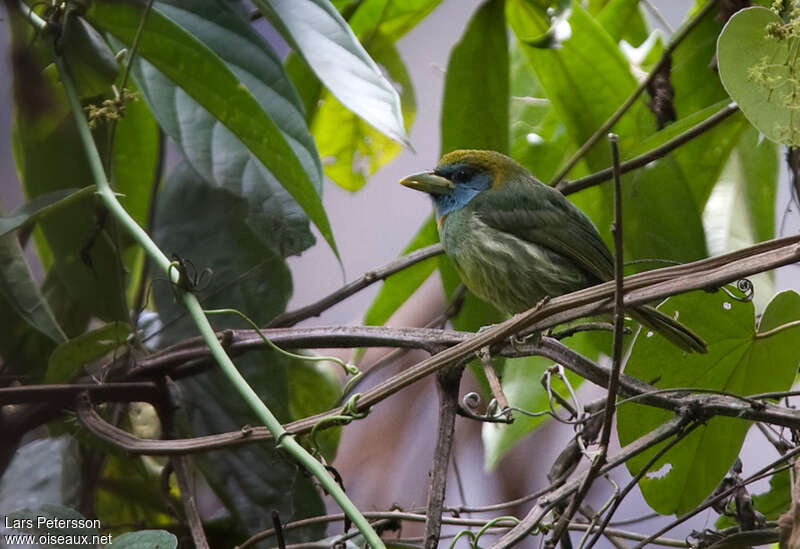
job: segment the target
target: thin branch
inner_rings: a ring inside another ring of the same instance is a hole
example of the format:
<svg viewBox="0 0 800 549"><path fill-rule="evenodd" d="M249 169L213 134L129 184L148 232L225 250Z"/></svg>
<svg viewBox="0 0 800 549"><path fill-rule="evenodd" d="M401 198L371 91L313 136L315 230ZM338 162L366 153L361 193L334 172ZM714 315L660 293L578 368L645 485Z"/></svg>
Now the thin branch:
<svg viewBox="0 0 800 549"><path fill-rule="evenodd" d="M376 282L385 279L389 276L427 259L440 255L443 251L441 244L437 243L393 260L386 264L366 273L356 280L343 286L343 287L313 303L293 311L286 312L277 316L267 324L267 328L282 327L288 327L308 318L316 316L354 294Z"/></svg>
<svg viewBox="0 0 800 549"><path fill-rule="evenodd" d="M692 510L678 517L673 521L656 532L648 536L640 543L636 545L633 549L641 549L645 547L654 539L660 536L711 506L722 500L740 488L770 475L770 471L782 463L799 454L800 454L800 446L798 446L746 478L733 484L730 488L708 498L703 502Z"/></svg>
<svg viewBox="0 0 800 549"><path fill-rule="evenodd" d="M553 179L549 185L555 186L575 165L601 137L607 133L628 110L647 87L660 70L670 59L672 54L676 48L716 5L716 0L709 0L706 5L693 16L672 38L658 61L653 67L647 76L619 108L611 116L573 155Z"/></svg>
<svg viewBox="0 0 800 549"><path fill-rule="evenodd" d="M484 347L479 353L484 374L487 380L493 397L497 405L498 412L504 414L510 414L510 404L504 393L499 377L493 367L489 347Z"/></svg>
<svg viewBox="0 0 800 549"><path fill-rule="evenodd" d="M430 485L428 495L424 541L424 549L436 549L440 537L447 476L452 453L455 423L459 402L459 388L464 366L460 364L437 372L437 390L439 397L439 407L437 437L433 460Z"/></svg>
<svg viewBox="0 0 800 549"><path fill-rule="evenodd" d="M735 103L731 103L709 117L658 147L624 162L620 163L620 173L625 173L642 167L656 160L665 156L669 153L719 124L733 114L740 110ZM568 195L612 179L612 168L608 168L584 177L570 181L562 181L555 187L564 194Z"/></svg>
<svg viewBox="0 0 800 549"><path fill-rule="evenodd" d="M551 535L551 543L560 539L569 523L588 493L601 467L605 464L615 410L621 370L624 328L624 290L623 286L624 270L623 237L622 206L618 143L618 137L614 134L608 134L611 147L614 181L614 221L611 229L615 245L614 268L614 294L612 367L609 379L598 453L594 458L583 483L566 510L560 517Z"/></svg>
<svg viewBox="0 0 800 549"><path fill-rule="evenodd" d="M583 485L588 472L564 484L552 493L542 497L526 516L494 545L491 549L507 549L517 544L534 531L550 510L560 502L574 493ZM610 459L597 473L602 475L636 455L673 436L683 430L688 420L684 415L677 415L650 432L628 445Z"/></svg>

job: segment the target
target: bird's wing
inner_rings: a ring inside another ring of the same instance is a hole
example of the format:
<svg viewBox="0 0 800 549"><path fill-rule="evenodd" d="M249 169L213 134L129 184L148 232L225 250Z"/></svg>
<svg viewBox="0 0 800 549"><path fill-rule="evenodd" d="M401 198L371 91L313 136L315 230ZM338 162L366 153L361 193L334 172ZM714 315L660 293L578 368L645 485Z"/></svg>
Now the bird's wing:
<svg viewBox="0 0 800 549"><path fill-rule="evenodd" d="M613 260L607 247L590 220L558 191L537 182L527 181L518 183L507 183L502 186L480 193L472 202L476 212L485 224L526 241L549 249L571 259L581 268L601 281L613 279Z"/></svg>

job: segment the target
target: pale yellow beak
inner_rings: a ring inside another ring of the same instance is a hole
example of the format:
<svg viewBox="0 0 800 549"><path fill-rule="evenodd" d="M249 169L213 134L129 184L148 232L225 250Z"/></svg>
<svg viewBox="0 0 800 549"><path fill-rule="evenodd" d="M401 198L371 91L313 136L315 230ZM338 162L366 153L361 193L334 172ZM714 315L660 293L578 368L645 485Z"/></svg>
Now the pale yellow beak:
<svg viewBox="0 0 800 549"><path fill-rule="evenodd" d="M451 181L443 177L437 175L431 172L420 172L422 173L413 174L401 180L400 184L412 189L436 195L446 194L452 191L456 187Z"/></svg>

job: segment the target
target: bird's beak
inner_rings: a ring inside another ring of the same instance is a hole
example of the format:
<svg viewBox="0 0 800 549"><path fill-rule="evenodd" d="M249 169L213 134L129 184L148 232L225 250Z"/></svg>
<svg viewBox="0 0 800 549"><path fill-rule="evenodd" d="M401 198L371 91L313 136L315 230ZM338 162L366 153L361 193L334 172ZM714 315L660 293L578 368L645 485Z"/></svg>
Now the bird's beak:
<svg viewBox="0 0 800 549"><path fill-rule="evenodd" d="M454 184L449 180L443 177L437 175L431 172L423 172L411 175L401 180L400 184L415 190L421 191L435 195L447 194L455 188Z"/></svg>

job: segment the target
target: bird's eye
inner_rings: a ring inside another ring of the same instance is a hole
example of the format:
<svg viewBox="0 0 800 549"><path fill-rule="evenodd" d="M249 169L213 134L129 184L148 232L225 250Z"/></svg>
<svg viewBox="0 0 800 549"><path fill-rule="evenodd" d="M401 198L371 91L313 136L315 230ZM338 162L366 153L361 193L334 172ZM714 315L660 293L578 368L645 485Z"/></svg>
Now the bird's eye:
<svg viewBox="0 0 800 549"><path fill-rule="evenodd" d="M458 169L453 176L453 181L457 183L463 183L469 180L469 173L464 169Z"/></svg>

